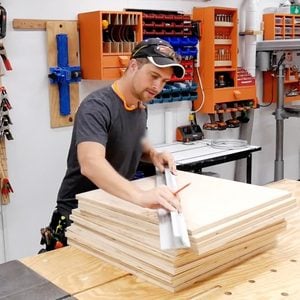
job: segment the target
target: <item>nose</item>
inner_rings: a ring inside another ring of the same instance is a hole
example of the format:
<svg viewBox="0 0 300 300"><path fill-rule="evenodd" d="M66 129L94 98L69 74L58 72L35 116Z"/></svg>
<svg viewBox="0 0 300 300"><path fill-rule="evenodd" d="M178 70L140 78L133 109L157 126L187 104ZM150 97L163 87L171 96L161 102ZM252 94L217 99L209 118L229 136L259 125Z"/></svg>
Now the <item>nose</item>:
<svg viewBox="0 0 300 300"><path fill-rule="evenodd" d="M157 79L153 81L153 87L152 87L154 91L158 93L161 92L161 91L163 88L165 84L165 82L161 79Z"/></svg>

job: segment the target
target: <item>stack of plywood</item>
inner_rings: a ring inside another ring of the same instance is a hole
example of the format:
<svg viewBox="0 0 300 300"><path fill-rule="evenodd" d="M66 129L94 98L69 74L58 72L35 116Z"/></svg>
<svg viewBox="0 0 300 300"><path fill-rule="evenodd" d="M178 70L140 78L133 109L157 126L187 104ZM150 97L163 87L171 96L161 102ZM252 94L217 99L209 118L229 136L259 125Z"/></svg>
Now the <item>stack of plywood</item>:
<svg viewBox="0 0 300 300"><path fill-rule="evenodd" d="M178 172L177 183L179 188L188 182L193 183L180 193L183 212L187 225L191 242L191 248L187 249L162 251L160 247L159 222L156 211L138 206L113 196L101 190L96 190L78 195L79 207L73 211L72 217L73 223L68 229L67 234L69 244L95 255L108 262L170 291L178 291L241 262L274 246L278 233L285 228L285 216L295 210L298 202L288 192L185 172ZM155 177L150 177L133 182L145 190L155 187Z"/></svg>

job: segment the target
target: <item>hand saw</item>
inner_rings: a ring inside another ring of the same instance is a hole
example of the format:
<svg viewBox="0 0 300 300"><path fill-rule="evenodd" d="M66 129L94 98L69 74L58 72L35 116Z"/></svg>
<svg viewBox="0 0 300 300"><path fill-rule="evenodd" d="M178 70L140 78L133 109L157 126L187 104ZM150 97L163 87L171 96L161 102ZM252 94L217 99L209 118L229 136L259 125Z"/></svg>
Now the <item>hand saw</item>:
<svg viewBox="0 0 300 300"><path fill-rule="evenodd" d="M187 228L183 214L176 211L171 212L162 208L157 209L159 221L160 239L160 246L162 250L178 249L182 248L186 248L190 247L190 242L188 234ZM164 173L157 171L156 176L156 184L157 186L165 184L174 191L178 189L177 188L176 176L171 173L169 169L165 169Z"/></svg>

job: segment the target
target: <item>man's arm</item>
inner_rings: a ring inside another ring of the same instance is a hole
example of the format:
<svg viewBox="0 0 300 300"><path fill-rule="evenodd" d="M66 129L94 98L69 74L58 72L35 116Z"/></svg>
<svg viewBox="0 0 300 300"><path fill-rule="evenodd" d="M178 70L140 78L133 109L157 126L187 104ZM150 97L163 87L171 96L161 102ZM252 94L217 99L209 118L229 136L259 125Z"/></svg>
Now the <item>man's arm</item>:
<svg viewBox="0 0 300 300"><path fill-rule="evenodd" d="M98 187L113 195L144 207L155 208L163 207L169 210L180 210L180 205L179 200L168 187L162 186L146 191L142 190L120 175L115 170L105 158L105 147L99 143L93 142L83 142L77 145L78 159L82 174L94 183Z"/></svg>

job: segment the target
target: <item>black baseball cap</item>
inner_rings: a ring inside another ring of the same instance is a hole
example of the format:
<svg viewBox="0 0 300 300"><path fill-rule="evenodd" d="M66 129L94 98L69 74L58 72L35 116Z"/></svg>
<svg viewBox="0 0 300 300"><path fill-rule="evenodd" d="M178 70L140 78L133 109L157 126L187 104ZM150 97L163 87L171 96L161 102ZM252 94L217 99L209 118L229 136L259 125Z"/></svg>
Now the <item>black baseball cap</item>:
<svg viewBox="0 0 300 300"><path fill-rule="evenodd" d="M174 73L177 78L182 78L185 73L185 68L180 64L181 58L175 51L171 45L171 44L166 41L159 38L150 38L144 40L135 46L132 52L131 58L146 58L154 65L160 68L173 67Z"/></svg>

